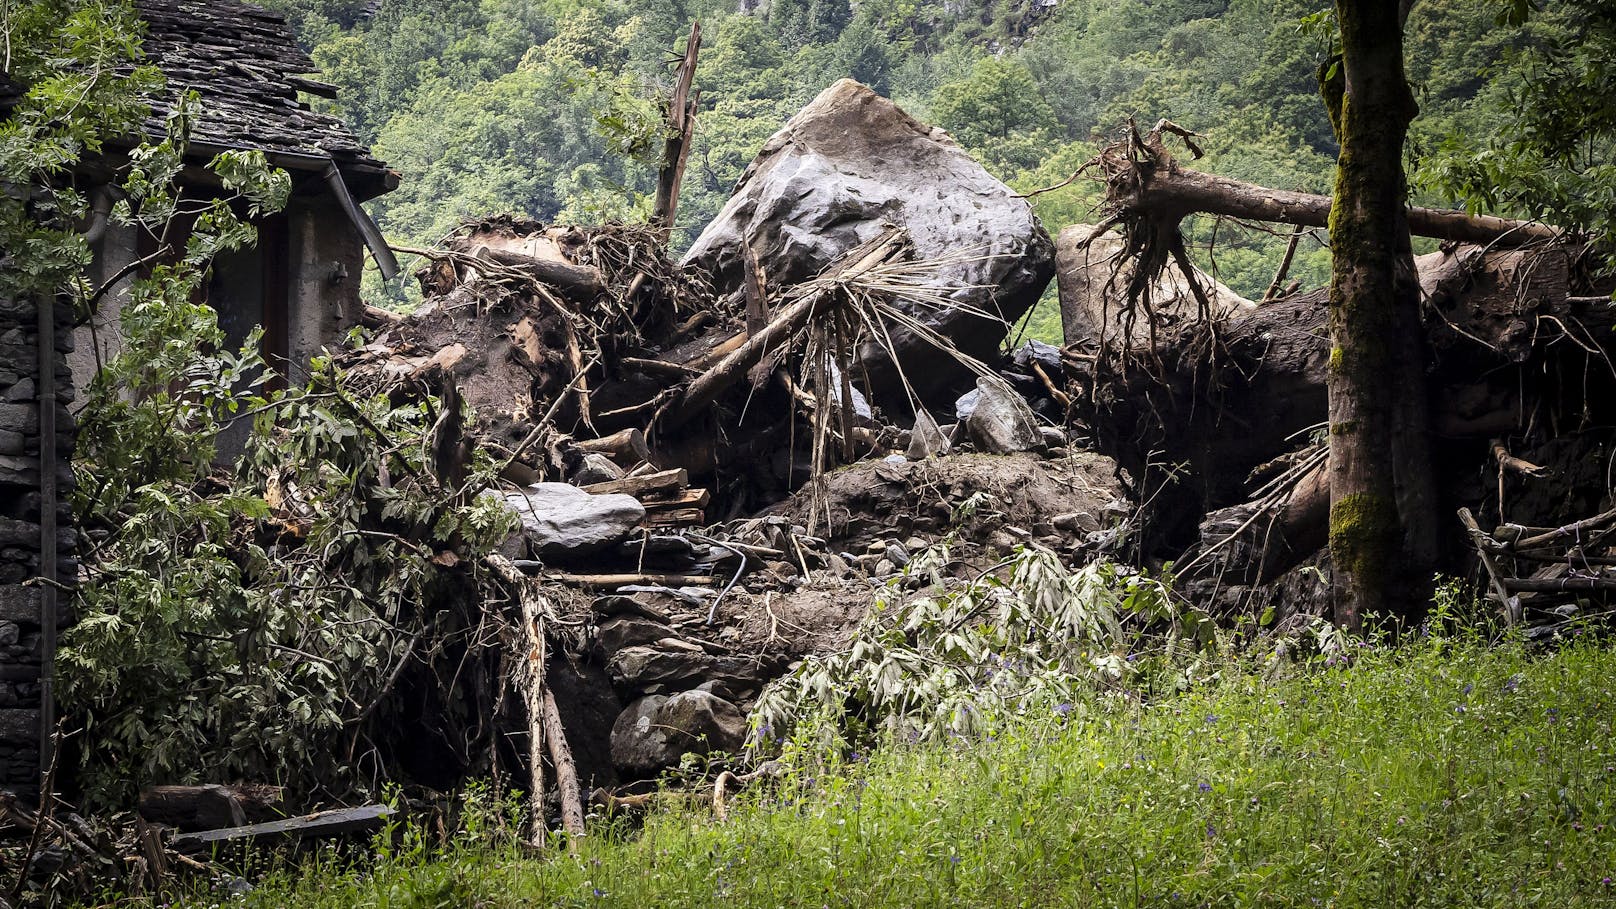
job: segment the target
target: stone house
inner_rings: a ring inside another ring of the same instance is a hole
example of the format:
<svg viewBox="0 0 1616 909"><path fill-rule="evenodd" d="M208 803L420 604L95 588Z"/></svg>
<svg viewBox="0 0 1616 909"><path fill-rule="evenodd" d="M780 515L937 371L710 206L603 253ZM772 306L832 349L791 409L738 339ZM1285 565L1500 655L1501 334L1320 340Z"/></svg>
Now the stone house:
<svg viewBox="0 0 1616 909"><path fill-rule="evenodd" d="M293 196L283 212L257 220L258 245L215 261L204 292L231 340L243 339L255 324L264 326L263 353L271 364L298 363L340 338L360 317L359 281L367 248L389 278L398 269L380 234L358 204L395 188L398 179L335 117L313 110L300 95L334 96L334 87L309 77L315 68L280 15L234 0L134 0L147 26L145 58L166 73L170 92L196 90L202 102L181 189L190 198L206 199L219 190L202 166L225 149L257 149L293 177ZM122 288L114 286L88 324L78 324L65 306L41 307L28 300L0 299L0 787L36 792L54 721L51 668L57 631L69 618L59 585L71 586L78 573L71 511L66 502L74 440L71 403L102 360L116 348ZM88 277L99 286L158 250L158 239L139 229L109 222L114 192L96 184L116 161L83 166L75 177L94 199L95 212L85 230L95 256ZM164 104L160 103L146 131L161 135ZM16 97L0 90L0 117Z"/></svg>

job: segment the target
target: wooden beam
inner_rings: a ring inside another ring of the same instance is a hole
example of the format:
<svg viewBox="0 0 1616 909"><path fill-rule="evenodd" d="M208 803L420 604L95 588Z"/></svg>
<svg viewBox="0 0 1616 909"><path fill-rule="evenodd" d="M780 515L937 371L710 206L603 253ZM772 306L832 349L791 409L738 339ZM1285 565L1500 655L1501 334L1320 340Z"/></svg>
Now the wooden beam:
<svg viewBox="0 0 1616 909"><path fill-rule="evenodd" d="M689 508L703 508L711 502L711 491L704 488L690 488L669 493L656 492L640 496L639 499L647 511L652 511Z"/></svg>
<svg viewBox="0 0 1616 909"><path fill-rule="evenodd" d="M606 494L619 493L637 496L647 493L684 489L689 483L688 472L684 469L680 468L634 477L630 477L582 486L582 489L593 494Z"/></svg>
<svg viewBox="0 0 1616 909"><path fill-rule="evenodd" d="M567 585L595 589L612 589L629 585L655 585L675 587L684 586L712 586L719 583L719 579L710 575L701 575L654 573L582 574L545 572L541 579Z"/></svg>
<svg viewBox="0 0 1616 909"><path fill-rule="evenodd" d="M643 431L637 428L628 428L601 438L576 441L575 446L583 451L604 454L622 459L632 458L636 461L647 462L651 460L651 453L647 445Z"/></svg>

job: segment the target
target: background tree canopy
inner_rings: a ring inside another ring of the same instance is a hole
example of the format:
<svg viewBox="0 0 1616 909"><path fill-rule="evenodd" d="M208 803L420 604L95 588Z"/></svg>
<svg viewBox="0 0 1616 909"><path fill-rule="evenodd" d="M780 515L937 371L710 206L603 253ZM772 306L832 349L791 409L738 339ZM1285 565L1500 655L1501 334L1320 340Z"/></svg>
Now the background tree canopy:
<svg viewBox="0 0 1616 909"><path fill-rule="evenodd" d="M702 106L674 242L686 245L717 211L763 140L826 85L848 75L870 85L924 120L939 124L1008 184L1025 192L1065 180L1133 116L1146 125L1163 116L1204 135L1207 169L1279 188L1328 191L1337 147L1318 92L1317 67L1328 56L1333 28L1318 0L1164 0L1147 4L1093 0L965 0L957 3L777 0L263 0L288 12L316 61L342 92L330 106L405 176L401 189L373 204L380 224L398 242L429 243L469 216L509 210L542 220L638 219L647 213L659 137L659 99L671 81L671 63L693 19L702 21L706 41L697 80ZM1514 180L1552 165L1575 180L1616 183L1540 140L1555 125L1518 118L1544 92L1584 92L1610 74L1579 58L1579 36L1610 37L1610 17L1594 2L1556 4L1524 29L1500 22L1500 0L1425 0L1416 6L1409 28L1409 67L1422 109L1410 140L1410 164L1424 204L1464 203L1504 214L1546 215L1576 208L1548 179ZM1248 297L1262 294L1286 238L1236 227L1211 225L1192 226L1204 267ZM1081 180L1035 200L1051 233L1070 223L1095 221L1096 185ZM1313 287L1328 282L1328 255L1318 242L1308 242L1291 273ZM1052 306L1033 314L1034 334L1059 336Z"/></svg>

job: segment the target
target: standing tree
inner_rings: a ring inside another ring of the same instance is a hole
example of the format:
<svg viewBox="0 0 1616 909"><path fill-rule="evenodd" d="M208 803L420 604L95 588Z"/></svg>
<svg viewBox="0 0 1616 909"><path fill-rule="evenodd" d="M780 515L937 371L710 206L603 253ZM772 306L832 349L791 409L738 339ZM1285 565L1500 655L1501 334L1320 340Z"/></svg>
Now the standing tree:
<svg viewBox="0 0 1616 909"><path fill-rule="evenodd" d="M1434 525L1419 314L1419 290L1412 260L1403 165L1404 142L1417 108L1403 68L1403 28L1412 0L1336 0L1341 52L1321 73L1321 86L1340 145L1330 226L1333 259L1330 298L1330 549L1336 572L1336 623L1356 630L1369 612L1408 614L1422 599L1434 552Z"/></svg>

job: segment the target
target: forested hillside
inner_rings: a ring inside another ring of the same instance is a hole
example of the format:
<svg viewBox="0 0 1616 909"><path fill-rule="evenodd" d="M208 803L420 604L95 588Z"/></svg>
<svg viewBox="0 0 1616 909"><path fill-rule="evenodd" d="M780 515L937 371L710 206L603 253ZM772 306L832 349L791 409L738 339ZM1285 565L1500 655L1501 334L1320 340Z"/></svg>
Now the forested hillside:
<svg viewBox="0 0 1616 909"><path fill-rule="evenodd" d="M1133 116L1146 125L1163 116L1203 135L1207 169L1279 188L1327 191L1337 150L1317 88L1317 67L1327 58L1333 27L1313 0L974 0L854 4L844 0L448 0L272 0L290 12L311 55L342 91L332 106L405 177L400 190L375 203L379 222L396 241L424 242L442 235L467 216L509 210L544 220L638 219L648 211L660 141L660 98L670 83L670 63L694 19L702 22L706 41L697 78L701 110L674 242L688 243L719 207L760 144L804 103L837 78L851 76L892 97L913 114L943 127L1006 182L1026 192L1067 179ZM1491 72L1524 33L1495 24L1498 5L1484 0L1435 0L1417 5L1410 27L1410 69L1422 107L1412 154L1442 146L1451 135L1482 139L1508 114L1507 80ZM1204 266L1243 294L1262 294L1285 239L1225 226L1214 235L1209 223L1197 231ZM1037 198L1038 211L1052 234L1068 223L1093 220L1098 184L1083 180ZM1293 272L1311 286L1326 283L1329 263L1319 243L1310 242ZM1040 334L1059 333L1046 307Z"/></svg>

